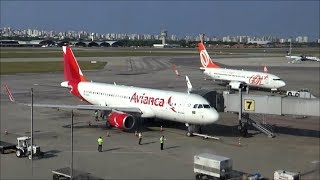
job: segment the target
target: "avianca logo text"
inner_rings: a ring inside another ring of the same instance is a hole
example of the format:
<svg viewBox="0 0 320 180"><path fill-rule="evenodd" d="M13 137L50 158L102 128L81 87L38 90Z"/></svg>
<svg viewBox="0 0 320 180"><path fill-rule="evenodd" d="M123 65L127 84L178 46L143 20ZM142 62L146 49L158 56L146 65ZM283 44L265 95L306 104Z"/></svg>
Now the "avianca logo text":
<svg viewBox="0 0 320 180"><path fill-rule="evenodd" d="M131 98L130 101L131 102L143 104L145 104L157 106L163 107L164 106L164 102L165 102L163 98L158 98L146 96L144 92L143 95L137 95L137 93L134 93Z"/></svg>

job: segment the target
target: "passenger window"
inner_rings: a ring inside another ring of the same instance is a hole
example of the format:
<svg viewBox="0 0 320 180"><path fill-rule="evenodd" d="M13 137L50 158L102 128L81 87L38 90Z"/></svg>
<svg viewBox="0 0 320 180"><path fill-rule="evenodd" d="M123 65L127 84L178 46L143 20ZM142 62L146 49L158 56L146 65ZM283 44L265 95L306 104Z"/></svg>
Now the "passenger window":
<svg viewBox="0 0 320 180"><path fill-rule="evenodd" d="M198 106L198 104L195 104L193 108L197 108Z"/></svg>
<svg viewBox="0 0 320 180"><path fill-rule="evenodd" d="M201 104L199 104L198 108L203 108L203 105Z"/></svg>

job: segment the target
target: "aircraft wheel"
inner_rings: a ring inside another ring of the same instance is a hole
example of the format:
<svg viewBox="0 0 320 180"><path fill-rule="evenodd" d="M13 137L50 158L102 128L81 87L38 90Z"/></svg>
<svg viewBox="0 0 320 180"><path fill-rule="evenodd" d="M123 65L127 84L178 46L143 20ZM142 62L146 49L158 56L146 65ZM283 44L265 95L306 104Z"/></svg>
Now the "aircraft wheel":
<svg viewBox="0 0 320 180"><path fill-rule="evenodd" d="M192 135L192 133L188 131L186 134L186 136L191 137Z"/></svg>
<svg viewBox="0 0 320 180"><path fill-rule="evenodd" d="M288 96L292 96L292 93L290 92L289 91Z"/></svg>
<svg viewBox="0 0 320 180"><path fill-rule="evenodd" d="M16 152L16 156L20 158L21 156L22 158L22 151L19 149L17 149Z"/></svg>
<svg viewBox="0 0 320 180"><path fill-rule="evenodd" d="M196 174L196 178L195 176L196 180L202 180L202 175L200 174Z"/></svg>

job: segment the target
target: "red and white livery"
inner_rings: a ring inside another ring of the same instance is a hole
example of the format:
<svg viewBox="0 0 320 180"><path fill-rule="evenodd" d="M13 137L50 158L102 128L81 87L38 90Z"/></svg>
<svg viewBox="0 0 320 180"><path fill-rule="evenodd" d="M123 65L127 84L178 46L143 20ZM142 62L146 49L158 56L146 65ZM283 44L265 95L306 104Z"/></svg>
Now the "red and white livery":
<svg viewBox="0 0 320 180"><path fill-rule="evenodd" d="M109 84L93 82L88 81L82 72L70 47L71 46L63 46L64 70L64 77L65 81L61 83L61 86L70 88L70 93L84 101L88 102L88 105L64 105L42 104L34 104L34 106L43 107L91 110L103 110L110 111L108 118L108 124L117 128L129 131L136 130L140 118L157 118L174 121L196 126L201 125L211 124L218 120L219 116L218 112L212 107L210 106L208 101L201 96L196 94L191 94L187 93L136 87L112 84ZM7 93L11 101L14 101L9 89L6 87Z"/></svg>
<svg viewBox="0 0 320 180"><path fill-rule="evenodd" d="M207 52L203 43L198 43L198 46L200 54L200 60L202 67L199 68L203 70L205 74L216 80L228 82L232 89L237 89L242 88L246 86L250 86L254 87L263 88L274 90L286 86L285 82L278 77L272 74L266 72L267 70L265 66L264 70L265 72L248 71L222 68L214 63Z"/></svg>

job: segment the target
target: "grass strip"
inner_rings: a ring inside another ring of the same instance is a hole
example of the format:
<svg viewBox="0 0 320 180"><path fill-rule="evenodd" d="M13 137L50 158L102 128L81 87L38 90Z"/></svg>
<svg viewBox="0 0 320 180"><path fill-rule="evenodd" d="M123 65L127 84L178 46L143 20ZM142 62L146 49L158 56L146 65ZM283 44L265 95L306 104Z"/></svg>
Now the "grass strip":
<svg viewBox="0 0 320 180"><path fill-rule="evenodd" d="M0 75L10 74L23 73L35 73L50 72L63 71L63 62L53 61L55 62L0 62ZM107 62L102 62L92 63L89 61L78 61L79 64L82 70L94 70L101 69L105 66Z"/></svg>
<svg viewBox="0 0 320 180"><path fill-rule="evenodd" d="M83 52L77 51L79 52L74 52L75 56L78 57L117 57L138 56L183 56L192 54L194 55L198 54L198 52L190 53L168 52L120 52L95 52L81 51ZM42 53L36 52L23 52L19 53L9 52L11 53L5 52L1 52L1 58L45 58L58 57L62 57L62 53L60 52L40 52Z"/></svg>

